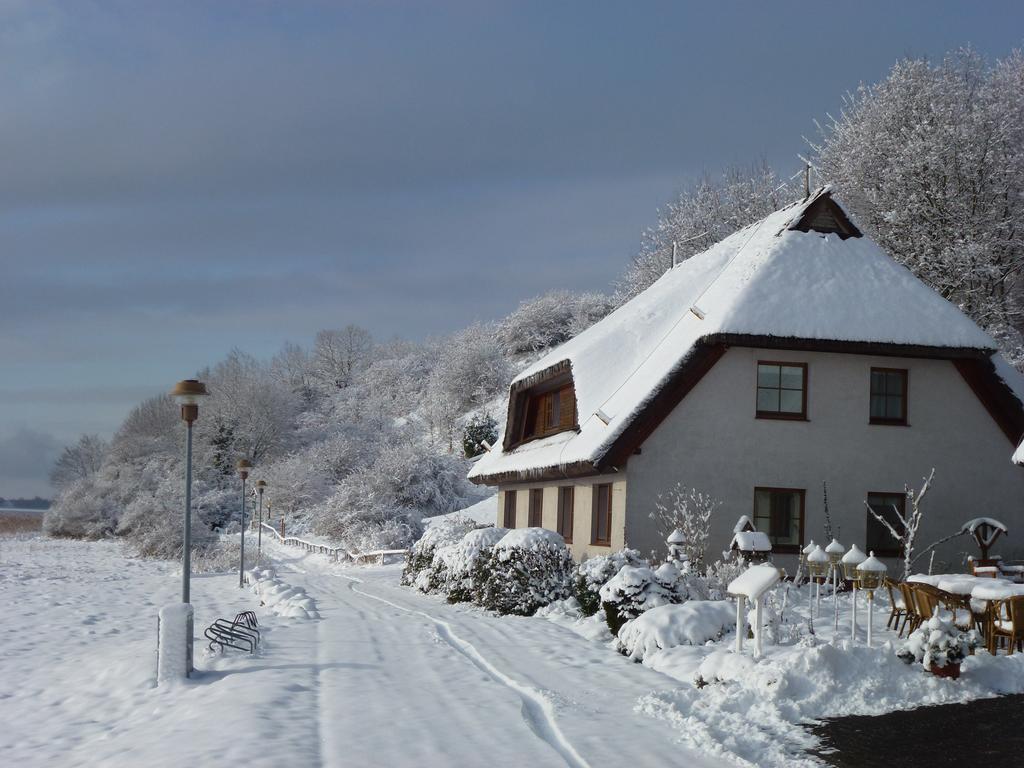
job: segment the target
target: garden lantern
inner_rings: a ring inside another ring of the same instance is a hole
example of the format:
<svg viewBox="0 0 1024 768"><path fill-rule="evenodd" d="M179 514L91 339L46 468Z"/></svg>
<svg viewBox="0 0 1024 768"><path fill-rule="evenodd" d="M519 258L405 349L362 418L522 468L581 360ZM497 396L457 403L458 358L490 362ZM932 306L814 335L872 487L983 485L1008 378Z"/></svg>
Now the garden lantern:
<svg viewBox="0 0 1024 768"><path fill-rule="evenodd" d="M169 393L180 407L181 417L186 424L185 473L185 492L183 534L182 575L182 604L190 604L191 540L191 504L193 425L198 417L200 401L208 395L205 384L195 379L179 381ZM185 671L187 677L193 671L193 634L190 613L186 628L186 648Z"/></svg>
<svg viewBox="0 0 1024 768"><path fill-rule="evenodd" d="M668 560L675 562L680 565L689 561L684 548L686 541L685 536L681 530L676 527L666 540L669 554Z"/></svg>
<svg viewBox="0 0 1024 768"><path fill-rule="evenodd" d="M829 561L833 586L834 616L834 632L838 634L838 578L840 565L842 557L845 552L845 547L834 538L825 549Z"/></svg>
<svg viewBox="0 0 1024 768"><path fill-rule="evenodd" d="M236 466L238 474L242 481L240 517L240 532L241 536L240 553L239 584L239 588L244 587L244 564L245 542L245 517L246 483L247 479L252 469L252 464L247 460L243 458L238 461Z"/></svg>
<svg viewBox="0 0 1024 768"><path fill-rule="evenodd" d="M812 539L809 544L801 550L799 557L798 568L798 576L801 568L807 568L808 565L807 560L808 555L813 551L816 545ZM812 580L808 574L808 604L810 605L811 600L813 579Z"/></svg>
<svg viewBox="0 0 1024 768"><path fill-rule="evenodd" d="M814 613L817 614L820 608L820 585L822 580L826 577L829 567L829 559L827 555L820 545L816 545L813 551L807 555L807 560L809 576L816 584L816 593Z"/></svg>
<svg viewBox="0 0 1024 768"><path fill-rule="evenodd" d="M873 592L880 587L887 571L887 566L875 557L872 550L869 557L858 566L857 570L859 577L859 586L867 592L868 612L867 645L871 647L872 637L873 613Z"/></svg>
<svg viewBox="0 0 1024 768"><path fill-rule="evenodd" d="M259 527L257 528L258 538L258 558L261 554L262 529L263 523L263 518L262 514L263 504L263 495L267 485L268 484L262 479L256 482L256 487L259 497Z"/></svg>
<svg viewBox="0 0 1024 768"><path fill-rule="evenodd" d="M857 571L858 566L866 560L867 556L858 548L856 544L852 544L850 549L842 558L842 565L845 579L851 582L853 587L852 598L852 612L851 635L852 639L856 640L857 622L857 592L858 582L860 577Z"/></svg>

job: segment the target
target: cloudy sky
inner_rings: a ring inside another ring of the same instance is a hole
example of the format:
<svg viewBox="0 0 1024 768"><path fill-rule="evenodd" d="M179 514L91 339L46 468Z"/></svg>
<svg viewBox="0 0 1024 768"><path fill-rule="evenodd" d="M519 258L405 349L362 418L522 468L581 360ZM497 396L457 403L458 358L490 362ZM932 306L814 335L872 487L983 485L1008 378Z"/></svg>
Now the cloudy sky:
<svg viewBox="0 0 1024 768"><path fill-rule="evenodd" d="M232 347L270 356L286 339L308 344L318 329L358 322L379 337L421 338L506 314L522 299L556 287L605 290L622 270L661 203L696 174L764 156L783 174L798 171L803 136L859 82L878 80L901 55L932 55L969 43L994 58L1021 44L1024 4L1015 3L467 2L151 2L0 0L0 495L49 493L46 475L57 450L85 430L110 435L132 404L215 361Z"/></svg>

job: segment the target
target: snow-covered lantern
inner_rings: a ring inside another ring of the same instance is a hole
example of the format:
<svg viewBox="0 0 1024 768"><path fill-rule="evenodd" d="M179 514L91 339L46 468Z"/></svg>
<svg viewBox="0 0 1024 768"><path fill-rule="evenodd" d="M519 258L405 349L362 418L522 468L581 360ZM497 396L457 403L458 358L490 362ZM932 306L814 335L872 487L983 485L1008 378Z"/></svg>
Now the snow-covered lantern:
<svg viewBox="0 0 1024 768"><path fill-rule="evenodd" d="M681 564L688 563L688 557L685 552L686 537L680 529L676 528L668 537L666 540L669 555L668 560Z"/></svg>
<svg viewBox="0 0 1024 768"><path fill-rule="evenodd" d="M843 556L841 561L845 579L853 584L852 605L851 632L851 638L856 639L857 629L857 593L858 583L860 576L857 570L858 566L866 560L867 556L858 548L854 543Z"/></svg>
<svg viewBox="0 0 1024 768"><path fill-rule="evenodd" d="M802 566L806 566L807 562L807 556L814 550L816 546L814 540L812 539L807 546L806 546L801 550L799 558L799 564Z"/></svg>
<svg viewBox="0 0 1024 768"><path fill-rule="evenodd" d="M842 556L841 560L843 571L844 579L855 583L858 578L857 567L868 558L854 543L847 552Z"/></svg>
<svg viewBox="0 0 1024 768"><path fill-rule="evenodd" d="M824 550L832 567L835 568L839 565L846 550L844 546L839 543L834 537Z"/></svg>
<svg viewBox="0 0 1024 768"><path fill-rule="evenodd" d="M871 647L873 616L873 592L880 587L887 571L887 566L875 557L873 550L869 557L860 564L857 568L859 587L867 591L868 599L868 616L867 645Z"/></svg>
<svg viewBox="0 0 1024 768"><path fill-rule="evenodd" d="M772 548L771 542L766 533L756 531L740 531L735 533L730 546L731 550L739 552L752 562L757 563L764 562L770 559Z"/></svg>
<svg viewBox="0 0 1024 768"><path fill-rule="evenodd" d="M819 545L816 545L814 549L811 553L807 555L807 561L809 577L816 585L815 608L815 613L817 613L820 605L820 584L826 578L829 567L829 557Z"/></svg>

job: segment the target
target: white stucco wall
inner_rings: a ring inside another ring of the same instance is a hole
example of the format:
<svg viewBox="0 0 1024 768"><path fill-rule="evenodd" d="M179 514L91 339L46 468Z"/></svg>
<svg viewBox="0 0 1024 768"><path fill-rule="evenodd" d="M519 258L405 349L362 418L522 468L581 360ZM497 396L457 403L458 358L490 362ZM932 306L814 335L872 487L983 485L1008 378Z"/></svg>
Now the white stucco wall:
<svg viewBox="0 0 1024 768"><path fill-rule="evenodd" d="M654 530L648 517L659 495L678 481L723 501L713 526L709 556L713 559L729 544L733 525L740 514L752 515L755 485L806 489L805 541L824 539L822 483L827 480L830 513L842 544L864 547L867 521L864 503L868 492L901 492L905 483L918 488L933 466L936 472L918 541L919 549L956 529L969 518L985 515L1004 521L1011 531L993 550L1007 559L1024 558L1024 469L1011 464L1012 445L949 361L731 348L629 460L626 472L629 489L626 513L626 544L645 552L664 549L662 532ZM761 420L755 418L756 365L758 360L808 362L808 421ZM909 369L908 426L869 425L869 379L871 366ZM943 546L936 556L936 566L961 568L964 555L978 553L972 539L961 537ZM775 560L794 572L796 558L782 555ZM889 558L890 569L901 575L900 562ZM927 559L917 562L920 570L927 569Z"/></svg>

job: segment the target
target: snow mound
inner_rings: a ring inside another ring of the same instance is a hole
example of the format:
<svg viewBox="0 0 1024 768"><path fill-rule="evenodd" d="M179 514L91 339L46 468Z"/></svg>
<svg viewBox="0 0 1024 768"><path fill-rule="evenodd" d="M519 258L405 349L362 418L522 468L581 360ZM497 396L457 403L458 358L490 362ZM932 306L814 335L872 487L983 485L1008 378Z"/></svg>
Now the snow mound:
<svg viewBox="0 0 1024 768"><path fill-rule="evenodd" d="M565 548L565 543L563 537L557 533L547 529L535 527L531 528L515 529L510 531L493 547L496 552L517 548L532 551L553 548Z"/></svg>
<svg viewBox="0 0 1024 768"><path fill-rule="evenodd" d="M654 652L682 645L701 645L721 637L735 620L733 605L726 601L698 601L694 600L681 604L670 604L652 608L634 619L625 623L619 632L618 645L620 651L635 661L642 661L645 656Z"/></svg>
<svg viewBox="0 0 1024 768"><path fill-rule="evenodd" d="M291 586L282 580L270 569L258 570L249 571L249 580L253 590L260 597L260 603L273 613L280 616L291 618L320 619L315 600L307 594L304 588Z"/></svg>

